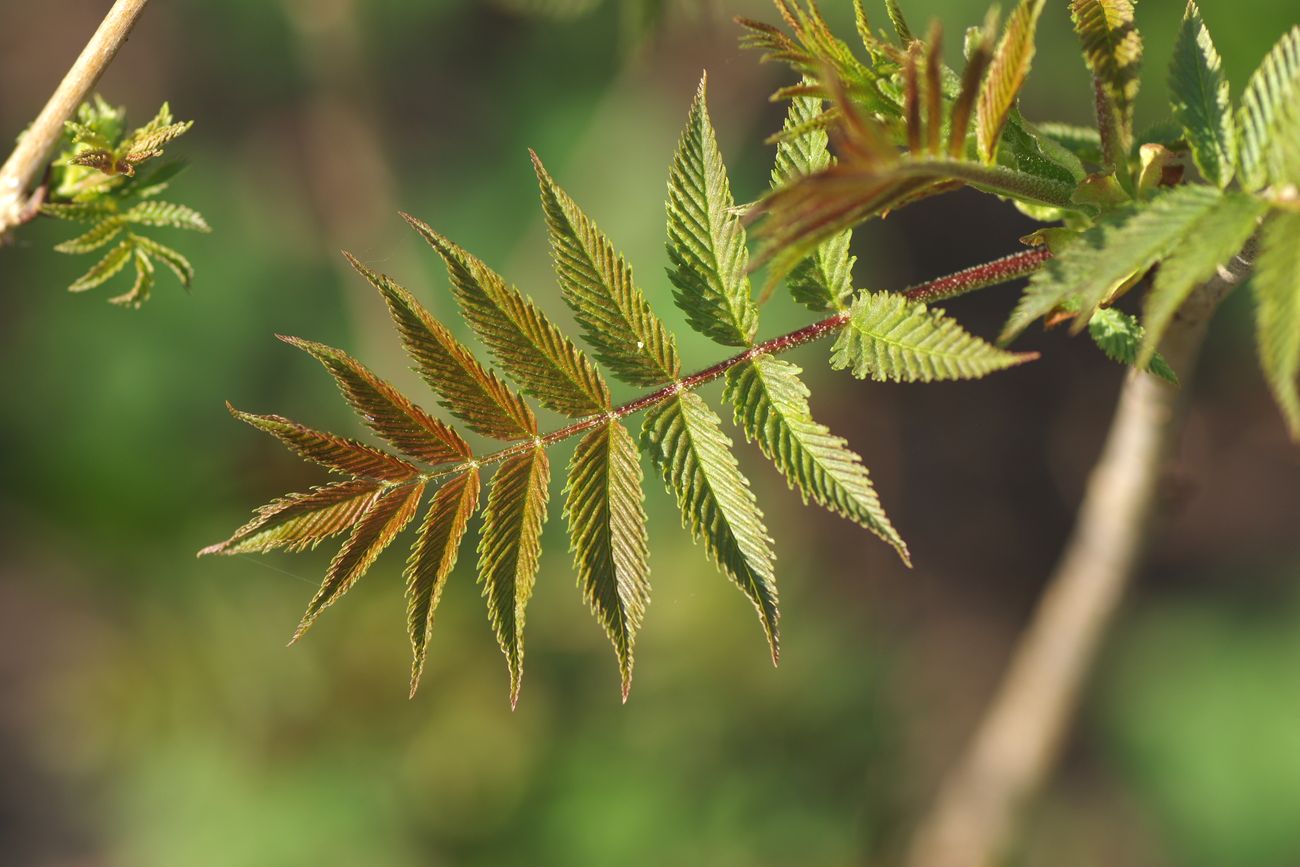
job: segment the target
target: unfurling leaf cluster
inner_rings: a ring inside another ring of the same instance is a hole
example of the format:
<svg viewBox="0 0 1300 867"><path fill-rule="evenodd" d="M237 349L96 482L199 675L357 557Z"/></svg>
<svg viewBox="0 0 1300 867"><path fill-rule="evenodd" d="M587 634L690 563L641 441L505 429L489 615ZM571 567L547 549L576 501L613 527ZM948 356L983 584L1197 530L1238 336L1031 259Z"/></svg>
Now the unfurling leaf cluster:
<svg viewBox="0 0 1300 867"><path fill-rule="evenodd" d="M195 269L184 255L153 237L153 228L173 228L206 233L211 230L202 215L188 206L158 199L185 164L174 160L147 171L138 168L164 154L164 147L191 129L192 121L176 122L166 102L148 124L127 133L124 109L110 106L98 96L81 106L74 121L67 121L63 148L51 166L47 197L39 213L89 226L82 234L55 245L56 252L85 255L109 247L90 268L67 288L76 293L100 286L131 265L135 275L129 291L108 299L115 304L137 308L147 301L155 282L157 261L169 268L184 287L189 287Z"/></svg>
<svg viewBox="0 0 1300 867"><path fill-rule="evenodd" d="M709 113L702 79L668 173L667 244L671 297L693 330L740 353L684 376L676 337L661 320L612 242L533 155L558 286L591 352L577 345L539 305L478 258L415 217L403 216L443 260L461 316L496 364L491 369L403 287L349 256L350 263L382 295L407 354L447 414L497 444L485 453L343 351L297 338L283 338L321 361L357 414L391 451L311 429L277 416L232 412L343 479L269 502L228 539L201 552L228 554L312 547L335 535L348 534L295 633L295 641L351 587L408 524L417 527L405 568L407 628L413 651L412 693L424 668L433 618L465 537L477 515L477 571L491 626L507 662L512 705L518 697L524 666L524 631L528 606L536 585L552 480L551 445L577 439L561 493L578 588L614 647L624 698L631 682L635 641L650 600L649 551L640 456L644 454L678 503L684 526L717 566L753 604L775 662L779 654L779 610L773 542L721 415L695 391L704 382L725 378L723 400L742 437L756 444L800 495L875 533L909 563L909 550L887 516L862 458L814 418L800 369L776 354L839 332L830 361L859 377L914 382L978 377L1028 360L969 334L945 314L899 294L855 290L846 231L809 248L787 284L795 299L830 316L780 337L758 342L759 310L749 278L748 241ZM831 165L826 134L809 120L821 114L821 99L805 95L793 103L772 175L777 186ZM622 406L612 404L605 372L630 385L653 390ZM563 428L543 435L527 398L573 420ZM645 412L638 437L627 426L628 416ZM1006 267L1003 280L1021 275Z"/></svg>
<svg viewBox="0 0 1300 867"><path fill-rule="evenodd" d="M812 254L860 223L929 196L967 185L1009 200L1032 218L1059 225L1033 235L1050 250L1050 262L1034 275L1001 334L1007 343L1034 321L1072 322L1071 333L1087 332L1108 357L1177 381L1156 350L1170 323L1197 290L1238 254L1260 257L1255 279L1259 356L1293 436L1300 441L1300 283L1293 250L1300 246L1295 216L1300 210L1300 27L1292 28L1264 59L1235 108L1214 42L1195 2L1187 2L1168 72L1172 129L1136 135L1135 110L1143 53L1134 0L1070 0L1069 13L1092 78L1096 128L1029 122L1016 105L1034 54L1034 33L1045 4L1039 0L1017 2L998 36L993 16L966 32L964 68L948 70L938 58L942 34L936 24L923 36L905 23L898 2L886 3L898 39L873 32L860 1L855 4L862 57L832 33L812 0L776 0L787 30L747 19L748 43L794 68L800 82L777 91L774 98L793 100L800 120L776 136L782 142L810 130L836 143L836 157L787 177L754 208L765 243L757 257L796 282L808 272L831 273ZM1136 289L1145 289L1140 320L1114 306ZM854 308L878 307L875 316L901 301L858 298ZM849 327L836 346L848 346L855 332ZM836 297L804 294L821 304Z"/></svg>

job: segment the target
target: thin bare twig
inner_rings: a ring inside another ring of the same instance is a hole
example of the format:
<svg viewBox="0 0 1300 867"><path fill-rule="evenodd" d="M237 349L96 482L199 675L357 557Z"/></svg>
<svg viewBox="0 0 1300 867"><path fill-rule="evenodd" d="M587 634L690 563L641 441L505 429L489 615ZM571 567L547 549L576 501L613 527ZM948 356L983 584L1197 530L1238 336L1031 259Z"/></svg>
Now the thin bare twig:
<svg viewBox="0 0 1300 867"><path fill-rule="evenodd" d="M63 132L64 124L86 98L129 34L148 0L117 0L45 106L26 132L0 170L0 239L35 212L29 202L28 191L33 182L43 171Z"/></svg>
<svg viewBox="0 0 1300 867"><path fill-rule="evenodd" d="M1185 381L1182 391L1145 372L1131 371L1125 382L1104 450L1091 475L1076 526L1031 621L1014 650L1009 667L969 747L941 787L933 809L920 826L910 853L910 867L990 867L998 862L1013 836L1022 807L1039 791L1054 764L1105 631L1138 564L1156 504L1160 476L1180 424L1180 405L1209 321L1222 298L1249 273L1254 249L1250 247L1194 292L1168 328L1160 351Z"/></svg>

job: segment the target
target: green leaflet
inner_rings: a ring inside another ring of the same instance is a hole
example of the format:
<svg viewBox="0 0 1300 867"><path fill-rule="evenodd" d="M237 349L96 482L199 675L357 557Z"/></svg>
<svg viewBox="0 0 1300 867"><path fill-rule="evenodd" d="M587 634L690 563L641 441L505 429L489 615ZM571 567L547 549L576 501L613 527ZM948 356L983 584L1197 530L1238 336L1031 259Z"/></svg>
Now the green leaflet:
<svg viewBox="0 0 1300 867"><path fill-rule="evenodd" d="M292 337L280 336L281 340L303 350L317 359L333 377L346 400L371 429L403 453L432 466L466 460L472 456L469 447L456 432L415 405L390 384L376 376L363 365L342 351L325 345Z"/></svg>
<svg viewBox="0 0 1300 867"><path fill-rule="evenodd" d="M681 370L675 339L651 310L641 290L634 285L631 267L617 254L609 240L550 177L535 153L531 154L539 182L556 272L562 291L596 357L610 367L616 376L631 384L646 386L659 385L677 378Z"/></svg>
<svg viewBox="0 0 1300 867"><path fill-rule="evenodd" d="M194 278L194 268L187 258L179 252L152 239L131 232L128 237L135 245L137 253L142 253L159 258L176 276L183 286L188 287Z"/></svg>
<svg viewBox="0 0 1300 867"><path fill-rule="evenodd" d="M1035 34L1038 20L1047 0L1022 0L1010 16L996 49L979 93L977 104L977 141L980 157L985 163L992 164L996 162L998 143L1028 72L1035 49Z"/></svg>
<svg viewBox="0 0 1300 867"><path fill-rule="evenodd" d="M1202 186L1181 186L1158 194L1138 207L1095 225L1067 247L1042 270L1035 273L999 339L1009 341L1036 319L1063 305L1070 304L1083 313L1076 321L1076 330L1081 329L1097 308L1120 283L1145 271L1172 252L1179 243L1186 239L1199 220L1220 205L1223 195L1217 188Z"/></svg>
<svg viewBox="0 0 1300 867"><path fill-rule="evenodd" d="M1280 144L1279 127L1288 113L1296 111L1292 103L1300 96L1300 26L1296 26L1286 33L1273 48L1250 78L1243 96L1238 121L1240 133L1239 152L1239 178L1243 187L1251 192L1260 189L1274 179L1276 156ZM1300 179L1287 178L1293 182Z"/></svg>
<svg viewBox="0 0 1300 867"><path fill-rule="evenodd" d="M103 284L121 271L132 258L133 254L133 247L129 242L123 241L114 247L98 262L68 287L71 292L79 292L88 290Z"/></svg>
<svg viewBox="0 0 1300 867"><path fill-rule="evenodd" d="M837 369L848 369L856 377L884 381L929 381L976 378L1031 360L1035 355L1008 352L970 334L943 312L909 300L903 295L886 292L864 292L855 299L848 322L832 347L831 366Z"/></svg>
<svg viewBox="0 0 1300 867"><path fill-rule="evenodd" d="M402 215L444 259L457 299L465 318L502 367L523 389L549 408L575 418L605 412L610 406L610 397L603 378L582 352L552 323L538 307L478 259L410 215Z"/></svg>
<svg viewBox="0 0 1300 867"><path fill-rule="evenodd" d="M549 460L545 450L539 446L503 461L491 480L478 549L479 557L479 580L488 603L489 618L507 662L511 682L510 699L513 708L517 703L523 671L525 611L533 591L539 564L541 531L547 515Z"/></svg>
<svg viewBox="0 0 1300 867"><path fill-rule="evenodd" d="M1144 342L1144 330L1135 317L1112 307L1101 309L1094 313L1088 324L1090 336L1107 357L1116 362L1128 366L1137 366L1139 346ZM1159 353L1155 352L1143 366L1148 372L1176 386L1179 382L1177 375Z"/></svg>
<svg viewBox="0 0 1300 867"><path fill-rule="evenodd" d="M1282 212L1273 215L1265 225L1253 283L1257 306L1257 335L1261 364L1270 387L1285 417L1292 439L1300 443L1300 351L1300 242L1300 213Z"/></svg>
<svg viewBox="0 0 1300 867"><path fill-rule="evenodd" d="M1182 127L1197 167L1205 178L1222 189L1232 180L1236 159L1236 130L1232 110L1228 83L1222 71L1220 58L1195 3L1189 0L1175 47L1169 75L1169 86L1173 111Z"/></svg>
<svg viewBox="0 0 1300 867"><path fill-rule="evenodd" d="M1084 59L1105 99L1099 101L1098 107L1104 153L1114 169L1125 165L1132 136L1133 107L1140 84L1139 71L1142 54L1142 39L1135 25L1133 0L1070 0L1071 17L1082 44ZM1121 170L1121 178L1127 177L1127 170Z"/></svg>
<svg viewBox="0 0 1300 867"><path fill-rule="evenodd" d="M477 467L472 467L466 472L447 481L433 497L408 559L404 575L406 587L408 632L413 652L410 693L413 698L418 686L424 665L435 612L447 579L456 563L461 542L469 520L477 509L479 499L480 477Z"/></svg>
<svg viewBox="0 0 1300 867"><path fill-rule="evenodd" d="M368 269L346 252L345 257L382 295L408 354L417 365L417 370L437 395L440 403L479 434L504 440L526 439L537 435L537 424L534 414L524 401L493 373L478 362L474 355L403 288L391 280Z"/></svg>
<svg viewBox="0 0 1300 867"><path fill-rule="evenodd" d="M134 248L132 252L132 257L135 268L136 277L131 287L127 292L109 298L108 301L116 305L130 307L137 309L150 297L155 281L156 270L151 258L139 248Z"/></svg>
<svg viewBox="0 0 1300 867"><path fill-rule="evenodd" d="M277 415L257 415L240 411L227 402L227 408L234 417L275 437L293 452L306 459L343 474L380 481L399 481L411 478L418 473L416 468L388 454L356 441L313 430Z"/></svg>
<svg viewBox="0 0 1300 867"><path fill-rule="evenodd" d="M627 699L632 677L634 641L649 600L647 520L643 505L642 476L637 448L623 424L611 419L594 429L578 443L570 464L566 487L564 512L570 530L570 546L574 556L574 567L583 596L614 645L621 677L623 701Z"/></svg>
<svg viewBox="0 0 1300 867"><path fill-rule="evenodd" d="M778 603L771 546L757 502L731 451L731 441L722 430L720 420L698 395L690 392L681 392L648 412L642 425L641 444L676 497L684 522L695 540L702 543L716 563L754 603L767 636L774 662L779 658Z"/></svg>
<svg viewBox="0 0 1300 867"><path fill-rule="evenodd" d="M61 253L74 254L86 253L98 249L113 240L124 229L124 223L120 218L112 217L101 221L83 234L55 245L54 250Z"/></svg>
<svg viewBox="0 0 1300 867"><path fill-rule="evenodd" d="M706 105L706 76L700 82L670 170L668 189L668 255L674 266L668 273L675 288L674 298L693 329L723 345L749 346L757 328L758 315L747 274L748 258L745 233L739 217L732 212L734 200Z"/></svg>
<svg viewBox="0 0 1300 867"><path fill-rule="evenodd" d="M354 525L373 502L381 486L377 481L364 479L352 479L314 488L308 492L289 494L259 508L252 519L234 532L228 540L203 548L198 555L262 552L283 548L290 551L304 550Z"/></svg>
<svg viewBox="0 0 1300 867"><path fill-rule="evenodd" d="M912 42L915 38L906 21L900 6L897 0L885 0L887 13L891 23L901 43L905 46Z"/></svg>
<svg viewBox="0 0 1300 867"><path fill-rule="evenodd" d="M866 528L894 547L905 563L911 564L908 548L887 517L860 457L848 448L846 442L812 419L808 401L809 391L799 378L800 367L786 361L763 355L728 371L724 398L735 407L735 418L750 442L757 442L766 456L773 461L792 487L798 489L805 502L811 497L816 503Z"/></svg>
<svg viewBox="0 0 1300 867"><path fill-rule="evenodd" d="M321 587L310 603L291 640L291 644L301 638L324 610L340 598L360 579L384 550L415 515L424 489L425 485L421 482L383 489L357 521L351 536L344 543L331 562Z"/></svg>
<svg viewBox="0 0 1300 867"><path fill-rule="evenodd" d="M139 204L122 213L120 219L127 222L150 226L178 228L207 233L212 230L202 215L193 209L179 204L151 200Z"/></svg>
<svg viewBox="0 0 1300 867"><path fill-rule="evenodd" d="M787 276L786 281L796 301L815 311L843 310L853 294L852 269L856 258L849 255L852 232L846 229L820 243L812 254L799 261ZM828 167L832 162L828 149L828 133L817 122L823 111L823 101L815 97L793 97L783 127L783 135L778 144L775 164L771 174L772 187L776 189Z"/></svg>
<svg viewBox="0 0 1300 867"><path fill-rule="evenodd" d="M1142 366L1151 358L1169 322L1195 287L1213 276L1218 268L1239 252L1256 229L1259 220L1267 210L1267 205L1254 197L1236 192L1227 192L1217 207L1204 214L1186 234L1196 242L1179 244L1161 264L1145 300L1143 323L1146 333L1137 361Z"/></svg>

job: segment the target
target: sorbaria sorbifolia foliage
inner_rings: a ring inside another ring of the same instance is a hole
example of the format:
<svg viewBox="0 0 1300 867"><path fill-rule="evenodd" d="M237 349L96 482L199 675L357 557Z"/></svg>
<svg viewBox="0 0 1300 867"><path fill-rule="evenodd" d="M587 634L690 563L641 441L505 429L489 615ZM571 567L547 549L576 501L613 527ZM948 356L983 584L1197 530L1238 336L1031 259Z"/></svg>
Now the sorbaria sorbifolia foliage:
<svg viewBox="0 0 1300 867"><path fill-rule="evenodd" d="M140 166L164 154L163 146L189 131L193 121L176 122L166 102L150 122L127 134L124 108L111 106L98 96L79 107L76 121L68 121L60 153L52 163L47 184L49 192L40 214L90 225L83 234L55 245L56 252L85 255L113 244L105 255L67 288L77 293L103 285L131 264L136 274L129 290L108 300L115 304L136 308L148 300L155 281L155 258L165 264L185 287L189 287L195 272L186 256L145 232L158 227L203 232L211 231L203 216L189 206L157 199L185 163L173 160L148 171L136 171Z"/></svg>
<svg viewBox="0 0 1300 867"><path fill-rule="evenodd" d="M965 68L946 68L937 24L919 39L893 1L887 7L896 37L878 34L857 5L858 52L833 34L814 7L779 0L784 29L746 20L747 43L792 66L799 80L777 94L790 102L769 190L754 206L737 209L700 83L668 175L667 243L673 299L692 328L738 354L686 376L676 343L608 239L533 156L559 286L590 350L584 352L536 304L481 261L415 217L405 217L445 262L460 311L505 378L488 368L400 285L348 258L385 299L404 346L444 409L475 433L506 445L484 453L339 349L287 338L324 364L360 417L399 454L307 428L278 416L231 412L345 478L271 502L210 554L300 549L349 531L296 632L297 638L353 585L429 499L405 568L415 690L434 612L480 498L482 475L491 473L478 540L478 575L516 700L523 668L525 612L534 588L551 480L549 446L579 436L562 494L578 587L615 647L625 697L632 673L633 644L649 599L648 549L638 446L676 497L686 526L716 564L754 604L775 660L779 618L772 542L718 413L695 392L698 385L723 377L725 402L744 438L755 442L800 494L877 534L907 561L907 548L888 519L861 459L813 417L799 368L777 356L791 347L834 335L830 364L862 378L914 382L980 377L1030 359L973 336L931 303L965 292L1033 274L1001 337L1007 342L1038 318L1087 330L1109 356L1175 380L1154 349L1193 289L1256 237L1258 322L1262 364L1294 435L1300 436L1300 194L1300 28L1286 35L1252 79L1235 110L1213 45L1194 3L1187 6L1169 74L1176 124L1136 137L1133 110L1142 45L1129 0L1073 0L1070 10L1095 82L1096 130L1028 121L1016 107L1046 0L1021 1L1000 29L992 15L965 34ZM852 226L961 185L999 196L1046 223L1021 252L900 292L863 290L853 277ZM767 263L767 290L783 282L797 301L826 317L791 333L758 342L759 312L749 274ZM648 393L622 406L613 406L603 371ZM544 434L524 396L575 421ZM1112 305L1139 284L1147 287L1142 322ZM751 262L745 221L754 218L760 246ZM629 416L643 412L638 438L626 427Z"/></svg>

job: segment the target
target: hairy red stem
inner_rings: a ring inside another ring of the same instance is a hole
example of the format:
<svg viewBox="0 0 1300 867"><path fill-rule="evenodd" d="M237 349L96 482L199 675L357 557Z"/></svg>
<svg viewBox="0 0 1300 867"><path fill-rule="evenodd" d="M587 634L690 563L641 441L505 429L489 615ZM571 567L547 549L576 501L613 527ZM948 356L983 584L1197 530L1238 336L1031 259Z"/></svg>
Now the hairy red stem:
<svg viewBox="0 0 1300 867"><path fill-rule="evenodd" d="M592 429L605 422L622 418L656 405L681 392L693 390L722 376L733 367L763 355L776 355L835 333L849 321L849 311L842 311L794 331L756 344L745 351L603 413L584 418L532 440L520 442L475 460L470 465L479 466L491 465L539 447L546 447ZM1052 256L1045 246L1030 249L909 287L901 293L910 299L921 301L939 300L1012 280L1033 273ZM410 482L435 480L461 472L466 465L458 466L418 477Z"/></svg>

